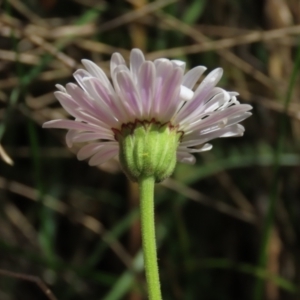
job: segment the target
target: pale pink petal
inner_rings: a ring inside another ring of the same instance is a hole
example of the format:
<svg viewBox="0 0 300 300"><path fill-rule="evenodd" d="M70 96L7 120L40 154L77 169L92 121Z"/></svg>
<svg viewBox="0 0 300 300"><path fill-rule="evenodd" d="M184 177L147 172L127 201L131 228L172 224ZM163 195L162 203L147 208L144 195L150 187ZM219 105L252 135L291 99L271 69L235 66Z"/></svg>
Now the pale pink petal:
<svg viewBox="0 0 300 300"><path fill-rule="evenodd" d="M90 124L86 124L81 122L70 120L63 119L59 119L57 120L53 120L46 122L43 124L43 128L50 128L67 129L71 130L71 129L75 130L84 131L88 131L97 132L99 129L99 127L95 125Z"/></svg>
<svg viewBox="0 0 300 300"><path fill-rule="evenodd" d="M216 110L221 110L221 108L225 107L227 103L229 103L230 99L230 95L224 90L216 87L211 90L207 96L206 100L200 105L183 120L181 120L181 123L192 123L200 119L201 114L208 112L210 112ZM217 106L214 106L215 102L219 103L221 105Z"/></svg>
<svg viewBox="0 0 300 300"><path fill-rule="evenodd" d="M103 124L116 124L116 123L112 117L108 114L103 114L103 113L99 116L103 119L101 121L90 114L86 113L78 108L78 106L74 100L67 94L65 94L61 92L55 92L54 94L61 104L66 111L71 115L77 118L82 121L102 127Z"/></svg>
<svg viewBox="0 0 300 300"><path fill-rule="evenodd" d="M204 73L207 68L203 66L197 66L186 73L183 78L182 85L190 89L192 89L198 80L199 80L200 76Z"/></svg>
<svg viewBox="0 0 300 300"><path fill-rule="evenodd" d="M74 134L71 138L72 142L75 143L91 141L102 139L100 140L114 140L114 134L113 136L112 132L103 132L91 133L82 132Z"/></svg>
<svg viewBox="0 0 300 300"><path fill-rule="evenodd" d="M220 107L219 110L223 110L233 105L234 103L235 105L240 104L239 100L238 102L236 97L231 97L233 98L229 99L229 101Z"/></svg>
<svg viewBox="0 0 300 300"><path fill-rule="evenodd" d="M163 89L162 87L161 104L160 108L161 112L161 121L164 122L168 122L172 117L176 111L177 109L180 97L180 83L182 79L182 69L178 68L177 67L174 71L173 69L172 75L169 77L167 82L165 82Z"/></svg>
<svg viewBox="0 0 300 300"><path fill-rule="evenodd" d="M110 65L110 70L112 79L114 76L114 72L115 68L121 65L124 65L122 66L126 67L126 63L123 57L120 53L114 53L111 58Z"/></svg>
<svg viewBox="0 0 300 300"><path fill-rule="evenodd" d="M79 69L73 73L73 76L79 85L83 90L88 91L88 90L85 84L84 79L87 79L92 78L91 74L87 71L83 69Z"/></svg>
<svg viewBox="0 0 300 300"><path fill-rule="evenodd" d="M111 127L113 127L118 126L119 122L118 121L117 116L115 116L114 112L110 107L110 106L106 104L102 97L101 97L97 91L95 83L99 80L95 78L91 79L84 80L86 85L88 88L89 94L95 101L95 103L99 108L102 113L100 117L100 114L99 117L102 121L106 123Z"/></svg>
<svg viewBox="0 0 300 300"><path fill-rule="evenodd" d="M130 54L130 69L133 75L133 79L136 81L137 81L140 67L145 60L144 56L141 50L139 49L133 49Z"/></svg>
<svg viewBox="0 0 300 300"><path fill-rule="evenodd" d="M105 146L105 142L100 142L96 143L91 143L84 146L78 151L77 156L78 160L84 160L92 156L96 153L102 148Z"/></svg>
<svg viewBox="0 0 300 300"><path fill-rule="evenodd" d="M155 89L155 93L151 110L151 115L155 118L161 114L162 114L161 110L162 102L164 101L163 96L162 96L165 85L172 73L173 69L172 63L170 61L160 59L162 60L156 60L155 63L156 70Z"/></svg>
<svg viewBox="0 0 300 300"><path fill-rule="evenodd" d="M117 145L106 145L100 149L99 150L99 151L90 158L89 162L88 162L90 166L95 166L100 165L110 159L118 155L119 151L119 146Z"/></svg>
<svg viewBox="0 0 300 300"><path fill-rule="evenodd" d="M185 131L185 133L182 139L183 142L191 139L198 138L203 135L212 132L214 132L221 129L225 127L223 123L221 122L211 125L209 124L206 126L201 126L201 129L193 131Z"/></svg>
<svg viewBox="0 0 300 300"><path fill-rule="evenodd" d="M208 96L210 93L213 87L217 84L221 77L224 71L220 68L218 68L209 73L199 86L195 92L194 97L193 99L186 103L183 107L179 112L175 120L176 123L182 122L186 118L194 112L198 108L206 103Z"/></svg>
<svg viewBox="0 0 300 300"><path fill-rule="evenodd" d="M112 89L112 88L111 84L103 70L97 65L93 62L89 60L85 59L83 59L82 62L84 66L91 75L98 78L108 89Z"/></svg>
<svg viewBox="0 0 300 300"><path fill-rule="evenodd" d="M188 129L190 131L196 131L207 126L212 126L218 123L222 123L224 120L226 126L228 119L237 115L240 115L247 111L251 110L253 108L249 105L244 104L242 105L238 105L230 107L225 110L213 112L208 113L201 116L199 116L199 120L193 123L189 124Z"/></svg>
<svg viewBox="0 0 300 300"><path fill-rule="evenodd" d="M66 87L69 94L77 104L80 108L82 110L89 114L98 120L101 124L104 127L111 128L110 124L115 122L115 120L111 113L107 108L103 109L100 104L95 102L87 93L80 88L74 84L69 83Z"/></svg>
<svg viewBox="0 0 300 300"><path fill-rule="evenodd" d="M216 110L223 105L224 105L224 103L228 102L228 101L225 94L222 92L216 95L211 99L207 102L206 103L206 104L202 106L201 113L203 113L212 112Z"/></svg>
<svg viewBox="0 0 300 300"><path fill-rule="evenodd" d="M142 116L142 104L139 98L139 95L135 84L132 79L129 72L122 71L117 74L116 81L117 79L118 83L120 89L119 93L119 97L124 99L124 102L128 104L132 109L134 111L134 115L132 117L133 120L138 119Z"/></svg>
<svg viewBox="0 0 300 300"><path fill-rule="evenodd" d="M129 69L124 65L120 65L116 67L112 73L112 80L115 92L118 94L120 91L119 82L118 84L117 75L121 72L126 72L130 74L131 74ZM135 112L131 111L130 114L132 114Z"/></svg>
<svg viewBox="0 0 300 300"><path fill-rule="evenodd" d="M88 98L87 94L79 87L75 84L71 83L68 83L66 86L66 90L67 92L76 103L77 103L78 107L80 107L85 110L93 114L94 114L95 108L94 102L93 100Z"/></svg>
<svg viewBox="0 0 300 300"><path fill-rule="evenodd" d="M155 75L155 68L153 63L148 61L147 61L141 64L138 76L138 81L139 93L141 98L143 109L142 108L143 113L143 117L148 118L150 117L151 106L153 105L154 89Z"/></svg>
<svg viewBox="0 0 300 300"><path fill-rule="evenodd" d="M233 117L239 116L252 109L252 106L245 104L241 104L243 105L236 105L229 107L225 110L218 111L207 113L203 113L203 115L199 115L201 119L204 115L208 115L208 117L203 120L201 120L203 125L209 124L211 125L217 123L215 122L220 122L224 120L225 119L226 120L225 124L227 125L228 124L228 120L232 118ZM197 128L197 122L196 122L191 125L190 129L192 129L195 125Z"/></svg>
<svg viewBox="0 0 300 300"><path fill-rule="evenodd" d="M251 115L251 106L239 103L236 92L228 92L216 86L222 75L222 69L215 69L207 75L194 92L193 88L206 69L203 65L192 69L183 75L185 68L185 62L177 60L170 60L165 58L157 59L153 62L146 61L142 52L138 49L132 49L130 56L130 68L128 68L122 55L118 53L113 53L110 64L112 84L102 69L89 60L81 60L87 70L80 69L75 72L74 76L78 84L67 84L66 88L57 85L58 90L55 94L63 107L76 120L55 120L45 123L42 127L67 129L66 141L69 148L74 143L93 142L82 147L77 154L79 160L89 158L89 164L93 166L101 164L111 159L118 159L119 143L115 139L115 129L120 130L129 123L154 120L163 124L169 124L181 132L182 136L177 151L177 159L182 162L189 163L195 163L195 157L190 153L209 151L213 146L205 143L215 138L241 136L244 132L244 127L238 123Z"/></svg>
<svg viewBox="0 0 300 300"><path fill-rule="evenodd" d="M180 145L181 146L190 147L198 145L203 144L211 140L216 138L227 137L242 136L244 132L244 128L243 126L239 124L235 124L235 125L228 126L214 131L203 134L199 134L198 137L196 131L195 133L191 135L187 135L184 140Z"/></svg>
<svg viewBox="0 0 300 300"><path fill-rule="evenodd" d="M77 133L77 131L75 130L69 130L66 135L66 143L69 148L71 148L73 145L72 138L73 140L74 135L78 134Z"/></svg>
<svg viewBox="0 0 300 300"><path fill-rule="evenodd" d="M101 99L101 104L103 101L106 105L106 111L112 114L118 121L126 119L129 117L127 111L123 108L125 107L115 92L112 94L110 90L101 83L102 82L95 78L91 79L90 78L90 83L93 87L99 99Z"/></svg>
<svg viewBox="0 0 300 300"><path fill-rule="evenodd" d="M245 113L230 118L227 123L227 126L235 124L241 122L252 115L253 114L249 112L245 112Z"/></svg>

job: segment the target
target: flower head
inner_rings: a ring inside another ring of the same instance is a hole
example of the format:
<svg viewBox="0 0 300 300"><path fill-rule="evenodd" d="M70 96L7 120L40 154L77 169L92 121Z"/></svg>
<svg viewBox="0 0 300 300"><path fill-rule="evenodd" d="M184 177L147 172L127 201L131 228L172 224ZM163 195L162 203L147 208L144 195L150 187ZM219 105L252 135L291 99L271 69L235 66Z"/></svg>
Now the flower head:
<svg viewBox="0 0 300 300"><path fill-rule="evenodd" d="M69 130L66 136L67 145L71 147L75 143L89 142L80 149L77 155L79 160L88 159L91 166L99 165L115 157L120 157L120 149L124 148L121 144L122 137L134 132L136 128L151 126L156 123L155 128L163 127L176 134L176 160L187 163L194 163L195 159L192 153L206 151L212 148L208 141L220 137L242 136L245 128L238 123L251 115L252 106L238 103L235 92L228 92L216 86L221 77L223 72L221 68L216 69L209 73L194 91L194 86L206 69L202 66L198 66L185 73L185 63L177 60L158 59L153 62L145 60L143 53L138 49L132 49L130 57L130 68L126 65L125 61L119 53L114 53L111 59L110 68L112 83L107 77L101 68L89 60L81 60L86 70L80 69L73 73L78 85L69 82L65 88L57 84L58 91L54 93L56 97L67 112L73 116L76 120L54 120L44 123L43 128L60 128Z"/></svg>

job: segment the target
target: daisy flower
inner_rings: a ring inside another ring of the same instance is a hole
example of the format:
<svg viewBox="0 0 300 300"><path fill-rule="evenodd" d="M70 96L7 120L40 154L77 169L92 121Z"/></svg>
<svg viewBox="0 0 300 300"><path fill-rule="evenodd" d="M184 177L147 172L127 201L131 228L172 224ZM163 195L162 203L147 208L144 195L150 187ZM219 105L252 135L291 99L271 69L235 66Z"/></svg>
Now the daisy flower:
<svg viewBox="0 0 300 300"><path fill-rule="evenodd" d="M149 300L162 300L160 288L156 249L154 214L154 189L155 183L163 180L171 175L177 162L195 163L194 153L210 150L212 146L206 142L219 137L243 136L244 127L238 123L250 116L251 106L237 102L237 92L228 92L216 86L224 72L219 68L209 73L195 90L195 85L206 69L202 66L198 66L185 73L185 63L177 60L158 59L153 62L145 60L143 53L137 49L132 49L130 56L130 67L127 66L122 56L118 52L112 55L110 66L111 82L100 67L88 60L82 60L85 69L78 69L74 74L77 84L69 83L65 87L57 85L58 91L54 94L65 109L75 120L54 120L44 123L43 128L54 128L67 129L66 141L69 148L74 143L84 143L77 154L79 160L89 159L90 166L98 165L118 157L121 166L128 177L139 184L141 224L145 270L148 288Z"/></svg>
<svg viewBox="0 0 300 300"><path fill-rule="evenodd" d="M240 104L236 97L239 93L226 91L220 87L216 87L223 74L223 70L218 68L210 72L202 81L196 89L193 87L206 70L205 66L198 66L185 73L185 63L179 60L157 59L152 62L145 60L143 53L138 49L132 49L130 56L130 64L128 68L123 57L118 53L113 54L110 63L111 82L107 77L103 70L90 60L82 60L85 69L79 69L74 74L77 84L69 83L64 87L60 85L55 86L59 89L54 94L65 110L76 119L72 120L60 119L44 123L43 128L57 128L69 130L66 136L67 145L71 147L73 143L84 143L77 155L79 160L89 159L89 164L94 167L114 158L120 158L120 151L124 148L121 141L123 137L133 132L138 127L152 126L150 131L157 130L161 127L168 128L168 132L174 132L177 138L175 142L176 160L185 163L195 163L194 153L210 150L213 146L207 142L216 138L242 136L245 128L239 123L251 115L250 111L252 107L246 104Z"/></svg>

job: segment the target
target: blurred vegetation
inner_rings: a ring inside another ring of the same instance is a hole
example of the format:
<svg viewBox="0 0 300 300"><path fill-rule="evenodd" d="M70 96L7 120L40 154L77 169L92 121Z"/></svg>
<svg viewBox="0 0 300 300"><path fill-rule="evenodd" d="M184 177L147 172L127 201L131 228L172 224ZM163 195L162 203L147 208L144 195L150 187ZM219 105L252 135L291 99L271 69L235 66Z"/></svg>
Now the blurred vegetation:
<svg viewBox="0 0 300 300"><path fill-rule="evenodd" d="M0 300L54 299L65 300L94 299L115 300L119 299L138 300L146 299L139 231L137 186L129 182L116 165L109 164L94 169L75 158L76 148L68 149L65 143L65 132L57 130L42 130L40 124L51 119L68 117L53 96L54 85L74 81L71 74L80 66L80 59L85 58L93 60L108 74L111 53L118 51L127 59L131 47L141 48L149 59L164 57L186 60L188 68L204 64L209 70L221 66L225 71L220 86L240 93L240 101L254 105L253 116L244 122L246 132L243 138L213 140L214 149L197 157L197 163L192 166L178 164L173 177L157 187L156 200L158 251L164 300L205 300L250 299L285 300L300 299L300 157L299 153L300 113L299 64L300 0L192 0L188 1L164 0L151 1L143 0L2 0L0 15L0 171ZM52 293L47 292L46 285L51 289Z"/></svg>

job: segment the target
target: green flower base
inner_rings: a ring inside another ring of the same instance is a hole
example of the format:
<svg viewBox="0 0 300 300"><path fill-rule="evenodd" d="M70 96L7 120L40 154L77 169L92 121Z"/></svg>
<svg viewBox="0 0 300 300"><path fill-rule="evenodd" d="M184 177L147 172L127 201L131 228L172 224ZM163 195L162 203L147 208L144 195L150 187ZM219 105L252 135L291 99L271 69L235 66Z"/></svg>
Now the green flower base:
<svg viewBox="0 0 300 300"><path fill-rule="evenodd" d="M137 181L141 178L152 176L155 178L155 182L159 182L167 178L173 173L176 163L176 151L179 144L182 133L177 131L177 128L172 126L169 124L161 124L154 120L150 122L146 121L142 122L140 121L123 125L121 130L114 130L116 138L119 142L120 148L119 160L124 171L131 180Z"/></svg>

